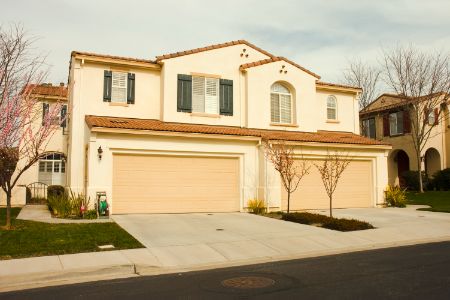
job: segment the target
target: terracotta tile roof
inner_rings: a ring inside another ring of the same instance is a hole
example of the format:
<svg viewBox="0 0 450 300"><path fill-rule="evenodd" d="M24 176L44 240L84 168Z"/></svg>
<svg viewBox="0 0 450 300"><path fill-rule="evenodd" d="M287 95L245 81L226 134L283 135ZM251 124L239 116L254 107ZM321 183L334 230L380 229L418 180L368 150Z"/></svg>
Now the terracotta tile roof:
<svg viewBox="0 0 450 300"><path fill-rule="evenodd" d="M135 58L119 56L108 55L95 53L87 52L76 51L72 51L71 54L72 57L76 55L90 56L91 57L100 58L113 59L129 61L136 62L140 62L147 63L156 64L156 61L145 59Z"/></svg>
<svg viewBox="0 0 450 300"><path fill-rule="evenodd" d="M341 84L332 83L320 81L318 81L317 80L316 85L323 86L327 86L343 88L353 89L357 89L362 91L362 88L360 87L353 86Z"/></svg>
<svg viewBox="0 0 450 300"><path fill-rule="evenodd" d="M320 79L320 76L309 70L286 58L282 57L270 57L272 58L257 61L255 62L247 63L240 66L240 70L244 70L250 68L259 66L274 62L280 61L284 61L296 67L313 76L319 79Z"/></svg>
<svg viewBox="0 0 450 300"><path fill-rule="evenodd" d="M32 90L32 94L38 96L52 96L56 97L67 98L67 95L68 91L67 86L55 85L55 86L47 84L35 85L37 84L33 84L29 86L34 90Z"/></svg>
<svg viewBox="0 0 450 300"><path fill-rule="evenodd" d="M320 131L315 133L294 131L273 130L269 130L246 128L227 126L205 125L195 124L164 122L152 119L139 119L97 116L86 116L86 123L90 128L97 127L125 129L129 129L188 133L214 134L225 135L249 136L274 140L280 140L304 142L337 143L348 144L371 145L390 145L373 139L366 138L352 133L344 132Z"/></svg>
<svg viewBox="0 0 450 300"><path fill-rule="evenodd" d="M270 57L274 57L274 55L252 44L245 40L234 40L236 41L232 41L224 43L207 46L179 52L161 55L156 57L157 61L188 55L211 50L216 49L232 46L240 44L244 44Z"/></svg>

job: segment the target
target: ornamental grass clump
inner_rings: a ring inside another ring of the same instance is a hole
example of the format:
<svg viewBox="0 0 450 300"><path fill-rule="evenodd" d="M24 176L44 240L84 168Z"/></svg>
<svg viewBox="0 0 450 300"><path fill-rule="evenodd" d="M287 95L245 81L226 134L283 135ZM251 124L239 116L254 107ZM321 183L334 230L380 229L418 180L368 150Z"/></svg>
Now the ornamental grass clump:
<svg viewBox="0 0 450 300"><path fill-rule="evenodd" d="M398 186L388 186L385 192L385 199L387 206L404 208L406 205L407 198L406 197L406 189L403 189Z"/></svg>
<svg viewBox="0 0 450 300"><path fill-rule="evenodd" d="M252 199L248 201L247 208L248 209L250 213L257 214L262 214L266 212L266 208L265 204L263 200L253 199Z"/></svg>

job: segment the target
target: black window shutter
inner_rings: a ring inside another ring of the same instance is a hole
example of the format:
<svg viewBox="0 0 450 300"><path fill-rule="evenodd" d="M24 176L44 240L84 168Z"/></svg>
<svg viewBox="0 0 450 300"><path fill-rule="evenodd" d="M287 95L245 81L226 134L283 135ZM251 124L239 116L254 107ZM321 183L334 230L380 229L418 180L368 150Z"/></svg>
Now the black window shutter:
<svg viewBox="0 0 450 300"><path fill-rule="evenodd" d="M133 73L128 73L127 92L127 103L130 104L134 104L135 102L135 74Z"/></svg>
<svg viewBox="0 0 450 300"><path fill-rule="evenodd" d="M405 110L404 112L403 110L403 129L404 133L410 133L411 131L411 123L409 111Z"/></svg>
<svg viewBox="0 0 450 300"><path fill-rule="evenodd" d="M106 102L111 102L111 98L112 82L112 71L106 70L104 70L104 78L103 97L103 101Z"/></svg>
<svg viewBox="0 0 450 300"><path fill-rule="evenodd" d="M233 114L233 81L231 80L224 79L220 79L220 113L221 115L225 115L232 116Z"/></svg>
<svg viewBox="0 0 450 300"><path fill-rule="evenodd" d="M45 122L46 115L48 114L49 110L49 104L45 103L43 103L42 116L42 124L46 123Z"/></svg>
<svg viewBox="0 0 450 300"><path fill-rule="evenodd" d="M61 123L61 127L65 128L67 124L67 117L66 119L67 111L67 105L63 105L61 109L61 118L62 122Z"/></svg>
<svg viewBox="0 0 450 300"><path fill-rule="evenodd" d="M383 114L383 134L385 137L390 136L390 129L389 118L389 114L385 114L384 116Z"/></svg>
<svg viewBox="0 0 450 300"><path fill-rule="evenodd" d="M375 120L374 118L370 118L368 122L369 124L369 137L375 139L376 137L376 127Z"/></svg>
<svg viewBox="0 0 450 300"><path fill-rule="evenodd" d="M177 93L177 111L180 112L192 112L192 76L188 75L178 74Z"/></svg>

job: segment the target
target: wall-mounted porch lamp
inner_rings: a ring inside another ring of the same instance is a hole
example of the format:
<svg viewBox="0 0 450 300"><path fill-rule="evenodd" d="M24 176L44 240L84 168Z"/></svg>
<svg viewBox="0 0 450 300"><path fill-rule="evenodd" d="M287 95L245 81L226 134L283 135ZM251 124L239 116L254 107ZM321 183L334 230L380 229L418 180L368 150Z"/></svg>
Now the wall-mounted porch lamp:
<svg viewBox="0 0 450 300"><path fill-rule="evenodd" d="M98 149L97 148L98 156L99 160L103 159L102 158L103 151L100 145Z"/></svg>

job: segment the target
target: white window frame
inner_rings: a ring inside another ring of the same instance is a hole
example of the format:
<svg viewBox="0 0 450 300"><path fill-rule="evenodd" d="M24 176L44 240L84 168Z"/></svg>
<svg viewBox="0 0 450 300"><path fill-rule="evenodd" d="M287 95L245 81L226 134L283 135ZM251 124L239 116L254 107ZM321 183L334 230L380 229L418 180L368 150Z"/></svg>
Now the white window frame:
<svg viewBox="0 0 450 300"><path fill-rule="evenodd" d="M38 169L39 177L38 177L40 181L46 181L43 183L50 184L59 184L64 183L65 179L61 183L61 176L65 177L66 168L64 155L60 153L54 153L47 156L39 160L39 164ZM60 158L54 158L54 154L60 155ZM45 177L45 180L41 179ZM57 169L57 171L54 170Z"/></svg>
<svg viewBox="0 0 450 300"><path fill-rule="evenodd" d="M127 103L128 76L128 72L112 71L111 84L111 102L114 103ZM123 82L120 82L122 78L116 78L119 76L123 76L124 78ZM122 92L122 97L118 97ZM119 84L116 83L121 83Z"/></svg>
<svg viewBox="0 0 450 300"><path fill-rule="evenodd" d="M403 123L402 125L402 129L400 132L399 127L399 114L403 114L403 112L401 110L400 112L390 113L389 116L389 131L391 136L400 135L404 133ZM400 121L403 122L403 121L404 120Z"/></svg>
<svg viewBox="0 0 450 300"><path fill-rule="evenodd" d="M293 98L289 88L279 82L275 82L271 87L270 100L270 117L271 123L286 124L293 124L294 120ZM277 119L274 119L272 108L273 103L271 102L274 100L273 97L277 97L278 117ZM282 97L285 97L285 100L288 98L290 107L289 108L289 115L283 115L283 112L286 112L286 108L283 108L282 101ZM279 85L281 86L289 92L273 91L275 85Z"/></svg>
<svg viewBox="0 0 450 300"><path fill-rule="evenodd" d="M333 95L329 95L326 101L327 101L326 105L327 109L326 113L327 115L327 120L334 121L338 120L338 103L337 98ZM333 110L334 112L334 118L329 118L329 110ZM330 100L334 102L334 107L332 106L330 106Z"/></svg>
<svg viewBox="0 0 450 300"><path fill-rule="evenodd" d="M429 126L430 125L434 125L436 121L435 111L433 110L431 110L428 114L427 121Z"/></svg>
<svg viewBox="0 0 450 300"><path fill-rule="evenodd" d="M202 113L215 115L219 115L220 111L220 82L219 78L200 76L192 76L192 113Z"/></svg>
<svg viewBox="0 0 450 300"><path fill-rule="evenodd" d="M375 139L376 138L376 122L375 118L372 117L372 118L365 119L361 122L363 122L363 135L366 137ZM374 129L375 135L375 136L371 136L370 133L371 133L370 126L370 120L374 120L373 123L375 127Z"/></svg>

